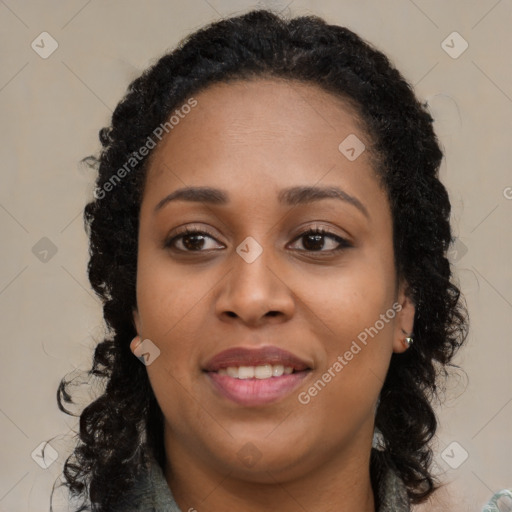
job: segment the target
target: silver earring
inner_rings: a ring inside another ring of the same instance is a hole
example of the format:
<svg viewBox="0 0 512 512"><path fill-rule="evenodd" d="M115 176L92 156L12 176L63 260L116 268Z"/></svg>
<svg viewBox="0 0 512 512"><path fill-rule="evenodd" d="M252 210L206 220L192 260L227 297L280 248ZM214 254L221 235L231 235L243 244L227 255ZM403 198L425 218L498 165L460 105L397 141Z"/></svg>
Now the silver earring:
<svg viewBox="0 0 512 512"><path fill-rule="evenodd" d="M414 340L412 337L406 337L404 341L404 345L408 348L413 344Z"/></svg>

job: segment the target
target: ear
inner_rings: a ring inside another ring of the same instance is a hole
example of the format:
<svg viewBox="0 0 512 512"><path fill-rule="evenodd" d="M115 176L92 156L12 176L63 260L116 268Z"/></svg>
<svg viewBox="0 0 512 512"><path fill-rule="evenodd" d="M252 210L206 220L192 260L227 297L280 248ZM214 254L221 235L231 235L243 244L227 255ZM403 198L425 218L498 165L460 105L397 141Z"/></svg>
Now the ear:
<svg viewBox="0 0 512 512"><path fill-rule="evenodd" d="M395 321L395 327L393 345L393 352L398 353L403 353L408 347L404 339L412 335L414 328L414 319L416 308L412 300L409 296L407 283L404 280L399 286L397 301L398 306L393 306L397 308L397 313Z"/></svg>
<svg viewBox="0 0 512 512"><path fill-rule="evenodd" d="M141 329L141 323L139 314L137 309L134 309L132 312L133 317L133 321L137 334L132 340L130 344L130 350L134 353L136 352L135 351L142 341L142 339L140 335Z"/></svg>
<svg viewBox="0 0 512 512"><path fill-rule="evenodd" d="M136 351L139 346L142 342L142 340L140 336L138 335L134 337L130 343L130 349L132 353L136 354Z"/></svg>

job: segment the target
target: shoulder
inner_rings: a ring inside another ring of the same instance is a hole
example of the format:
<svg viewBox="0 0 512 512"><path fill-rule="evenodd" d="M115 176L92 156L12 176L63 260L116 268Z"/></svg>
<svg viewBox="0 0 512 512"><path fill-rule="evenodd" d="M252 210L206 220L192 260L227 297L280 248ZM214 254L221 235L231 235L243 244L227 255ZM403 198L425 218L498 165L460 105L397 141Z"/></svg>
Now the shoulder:
<svg viewBox="0 0 512 512"><path fill-rule="evenodd" d="M512 510L512 489L504 489L494 494L492 497L482 510L482 512L506 512Z"/></svg>
<svg viewBox="0 0 512 512"><path fill-rule="evenodd" d="M144 468L136 482L126 492L120 499L112 512L181 512L176 503L173 497L162 470L156 461L152 459L148 463Z"/></svg>
<svg viewBox="0 0 512 512"><path fill-rule="evenodd" d="M380 504L377 512L408 512L411 510L406 485L396 472L391 469L387 469L380 482L378 487L379 501Z"/></svg>
<svg viewBox="0 0 512 512"><path fill-rule="evenodd" d="M471 498L451 488L446 484L442 484L435 492L426 502L413 508L414 512L444 512L447 510L476 510L483 512L507 512L512 511L512 489L507 489L496 492L482 508L483 503L477 504L475 509L475 503L470 501Z"/></svg>

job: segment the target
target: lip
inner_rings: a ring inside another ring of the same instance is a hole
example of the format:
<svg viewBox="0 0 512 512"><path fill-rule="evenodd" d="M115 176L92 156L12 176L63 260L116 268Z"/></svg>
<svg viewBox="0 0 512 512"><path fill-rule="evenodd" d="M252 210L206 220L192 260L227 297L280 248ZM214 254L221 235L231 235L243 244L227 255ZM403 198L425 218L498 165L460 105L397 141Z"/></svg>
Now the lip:
<svg viewBox="0 0 512 512"><path fill-rule="evenodd" d="M267 347L256 348L234 347L221 352L216 355L208 361L204 368L205 372L215 372L222 368L244 366L258 366L267 364L276 365L283 364L281 365L291 367L298 372L303 371L311 368L309 364L292 353L274 346L265 346Z"/></svg>
<svg viewBox="0 0 512 512"><path fill-rule="evenodd" d="M293 392L311 372L311 365L292 353L274 346L269 346L258 348L235 347L221 352L208 361L203 371L212 387L222 396L239 405L246 406L256 406L269 404L282 399ZM230 367L267 365L265 364L280 365L293 368L293 373L266 379L239 379L217 373L218 370Z"/></svg>
<svg viewBox="0 0 512 512"><path fill-rule="evenodd" d="M215 390L221 394L222 396L239 405L249 407L265 405L275 402L284 398L295 390L311 372L310 369L287 375L260 380L255 378L249 379L238 379L212 372L208 372L205 374Z"/></svg>

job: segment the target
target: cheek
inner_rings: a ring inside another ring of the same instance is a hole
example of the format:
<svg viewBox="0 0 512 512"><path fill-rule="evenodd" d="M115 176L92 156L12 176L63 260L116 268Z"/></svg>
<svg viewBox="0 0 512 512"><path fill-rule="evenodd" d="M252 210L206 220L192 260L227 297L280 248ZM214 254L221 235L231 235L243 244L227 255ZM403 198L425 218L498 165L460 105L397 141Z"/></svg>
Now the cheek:
<svg viewBox="0 0 512 512"><path fill-rule="evenodd" d="M348 386L354 391L363 392L368 388L383 384L392 352L395 314L390 297L381 296L377 301L374 294L371 298L362 294L354 295L338 302L337 307L331 314L331 318L325 318L329 322L330 334L321 339L325 356L324 366L325 380L335 382L334 387Z"/></svg>
<svg viewBox="0 0 512 512"><path fill-rule="evenodd" d="M141 335L154 343L160 351L160 355L147 369L152 389L167 421L174 425L181 425L195 407L195 400L190 400L191 382L200 374L197 367L198 353L201 344L197 342L204 334L204 325L200 325L200 317L204 317L205 301L208 300L205 280L184 278L183 274L167 264L141 257L137 278L137 300L139 316L141 321Z"/></svg>
<svg viewBox="0 0 512 512"><path fill-rule="evenodd" d="M137 304L143 331L143 335L156 341L164 342L171 337L175 337L175 333L179 331L182 325L186 325L194 314L203 307L208 298L208 291L212 288L214 281L210 282L205 273L184 271L178 266L170 264L166 258L160 256L156 257L141 252L139 258L139 265L137 273Z"/></svg>
<svg viewBox="0 0 512 512"><path fill-rule="evenodd" d="M391 356L394 338L396 312L393 308L395 297L394 274L387 261L376 259L371 266L363 261L329 280L319 278L317 282L310 280L308 290L304 290L307 307L304 312L311 317L310 324L313 334L321 343L320 382L308 395L322 394L321 402L333 404L341 401L348 407L355 408L364 403L367 408L376 398L383 384Z"/></svg>
<svg viewBox="0 0 512 512"><path fill-rule="evenodd" d="M336 270L330 270L328 274L316 276L308 276L307 282L302 279L298 278L294 290L307 307L303 314L311 316L311 322L316 321L319 328L323 328L327 336L333 336L340 340L354 339L367 328L373 326L386 311L392 306L395 294L394 277L393 269L384 261L375 260L369 264L360 258L358 262L344 268ZM378 331L389 331L389 321L383 325L379 322ZM388 315L392 321L395 315Z"/></svg>
<svg viewBox="0 0 512 512"><path fill-rule="evenodd" d="M330 318L324 317L325 323L329 322L329 335L321 337L323 356L314 381L301 390L298 400L304 407L305 412L322 425L327 437L339 438L341 432L348 436L355 433L374 413L374 406L384 383L392 353L395 312L384 294L379 294L379 301L375 293L366 295L362 294L354 294L339 300L336 307L330 314Z"/></svg>

